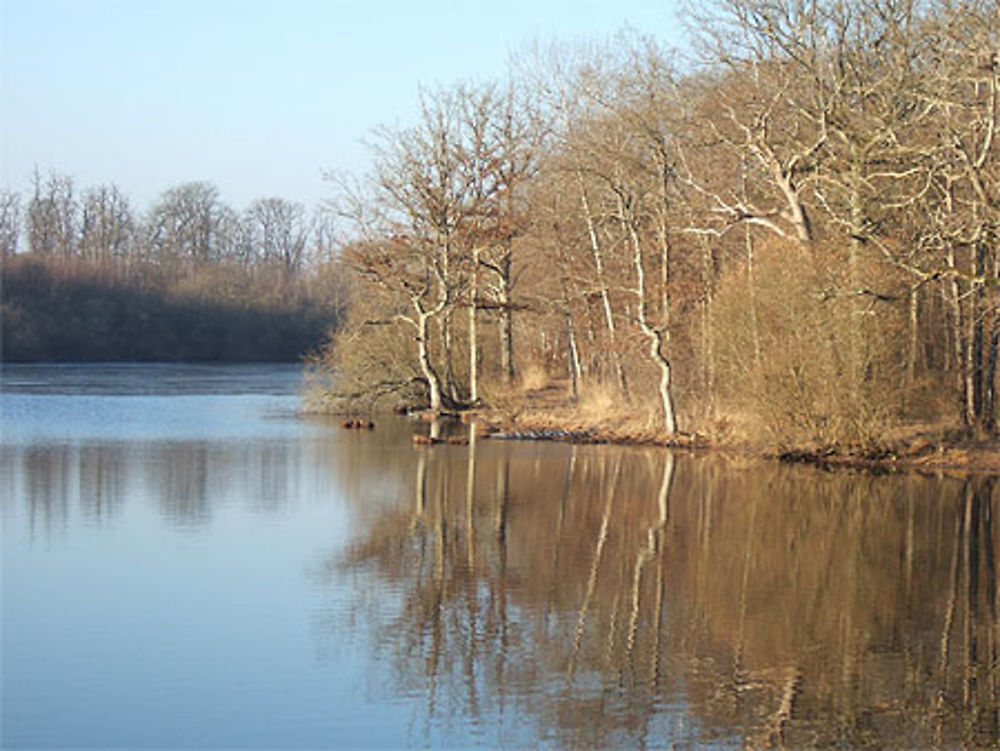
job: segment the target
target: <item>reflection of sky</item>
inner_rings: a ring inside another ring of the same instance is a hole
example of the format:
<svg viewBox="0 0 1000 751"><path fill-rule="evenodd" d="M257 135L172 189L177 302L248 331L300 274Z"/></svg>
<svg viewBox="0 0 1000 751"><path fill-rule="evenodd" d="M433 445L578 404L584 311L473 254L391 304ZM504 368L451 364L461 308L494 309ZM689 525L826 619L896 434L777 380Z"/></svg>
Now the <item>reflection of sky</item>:
<svg viewBox="0 0 1000 751"><path fill-rule="evenodd" d="M294 395L301 384L302 370L298 364L256 364L146 363L72 364L7 364L0 367L0 393L147 395L178 395L207 394L228 395L259 394Z"/></svg>
<svg viewBox="0 0 1000 751"><path fill-rule="evenodd" d="M253 365L226 363L104 363L97 364L48 363L41 365L4 365L0 370L0 392L36 394L110 394L121 396L203 394L235 395L244 394L267 394L290 395L296 393L302 381L302 368L297 364Z"/></svg>
<svg viewBox="0 0 1000 751"><path fill-rule="evenodd" d="M29 539L24 512L4 522L3 659L5 741L17 746L65 747L80 744L90 747L327 747L352 728L355 746L363 740L360 730L372 711L364 697L366 663L347 637L329 664L316 661L315 612L329 605L329 588L318 588L306 573L346 536L343 503L333 488L321 482L303 483L291 503L272 513L261 513L246 484L232 484L229 494L211 498L211 524L176 525L143 479L127 472L122 508L111 524L95 524L75 513L61 532ZM143 458L156 460L156 451Z"/></svg>
<svg viewBox="0 0 1000 751"><path fill-rule="evenodd" d="M14 746L169 747L399 747L409 745L535 745L537 731L530 713L494 707L477 716L463 712L459 696L442 687L437 696L456 711L428 720L427 688L422 680L400 692L399 676L374 644L376 623L357 609L357 587L390 611L400 604L396 585L373 576L331 576L327 563L358 533L358 501L348 493L387 504L411 502L400 490L400 469L413 459L407 431L394 443L390 426L359 434L296 418L297 400L280 371L277 385L239 380L227 396L210 373L179 379L171 366L67 368L31 372L5 373L0 450L0 517L3 521L2 658L4 741ZM382 472L349 472L356 461Z"/></svg>
<svg viewBox="0 0 1000 751"><path fill-rule="evenodd" d="M347 600L311 574L350 534L349 508L330 459L331 444L354 437L295 417L297 402L286 368L257 368L266 378L238 378L229 397L216 376L203 370L201 381L186 376L181 386L168 383L181 369L165 366L52 368L53 380L45 388L44 368L20 369L21 386L1 393L0 487L2 527L2 730L3 743L18 747L316 747L402 744L411 713L391 713L371 691L371 668L364 635L342 628L318 655L317 630L330 628L323 614L349 607ZM107 394L115 380L130 396ZM151 395L135 396L145 378ZM80 371L98 380L88 386Z"/></svg>
<svg viewBox="0 0 1000 751"><path fill-rule="evenodd" d="M348 431L295 417L295 397L280 370L272 386L238 378L229 397L211 375L164 387L176 371L147 366L111 378L149 378L150 393L127 396L63 382L44 397L37 381L0 394L5 434L0 446L3 739L10 746L242 747L575 746L635 747L641 743L724 748L750 745L789 694L796 702L788 746L807 746L812 735L848 746L870 736L891 743L910 725L914 747L928 746L917 718L943 697L945 746L957 745L973 719L962 698L990 665L962 651L975 642L992 645L996 615L985 598L995 590L995 484L816 472L773 465L736 468L706 457L677 457L676 467L655 450L494 441L421 450L410 445L411 423L381 419L375 431ZM976 701L989 712L996 699L984 681ZM937 656L942 632L953 640L947 665ZM846 732L839 706L852 702Z"/></svg>
<svg viewBox="0 0 1000 751"><path fill-rule="evenodd" d="M42 442L92 440L137 441L209 439L213 440L240 439L252 432L253 436L275 438L290 437L316 427L295 418L298 400L295 396L263 395L246 395L227 397L214 395L128 396L3 393L0 397L0 443L7 445L23 445Z"/></svg>
<svg viewBox="0 0 1000 751"><path fill-rule="evenodd" d="M251 435L274 439L296 437L311 426L294 418L299 405L297 393L301 383L301 367L294 365L103 364L97 365L6 365L0 374L0 444L11 445L98 440L140 442L163 440L235 440Z"/></svg>

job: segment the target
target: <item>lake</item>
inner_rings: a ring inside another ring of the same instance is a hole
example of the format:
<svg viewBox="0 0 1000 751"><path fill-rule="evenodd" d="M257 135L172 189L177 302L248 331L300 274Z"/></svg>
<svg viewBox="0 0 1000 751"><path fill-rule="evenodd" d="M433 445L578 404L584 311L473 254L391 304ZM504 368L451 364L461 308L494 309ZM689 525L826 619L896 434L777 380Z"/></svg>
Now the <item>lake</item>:
<svg viewBox="0 0 1000 751"><path fill-rule="evenodd" d="M654 449L470 439L467 445L413 446L409 436L427 426L401 418L377 417L374 431L343 430L337 421L297 416L300 371L294 366L5 365L0 398L0 513L2 517L2 745L12 748L664 747L995 747L1000 745L999 495L994 479L838 472Z"/></svg>

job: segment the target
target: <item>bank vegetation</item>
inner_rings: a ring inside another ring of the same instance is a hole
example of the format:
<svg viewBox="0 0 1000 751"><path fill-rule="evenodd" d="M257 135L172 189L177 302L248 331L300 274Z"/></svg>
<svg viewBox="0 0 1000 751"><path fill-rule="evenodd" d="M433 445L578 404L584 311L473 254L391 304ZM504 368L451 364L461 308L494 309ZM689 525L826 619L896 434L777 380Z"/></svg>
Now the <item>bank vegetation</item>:
<svg viewBox="0 0 1000 751"><path fill-rule="evenodd" d="M520 56L505 80L425 90L412 124L374 131L372 172L361 180L334 177L337 215L345 226L340 258L351 271L345 321L316 364L323 383L311 397L316 408L345 410L418 405L436 412L486 406L514 416L532 409L526 395L543 395L569 413L665 440L695 433L720 442L878 452L919 428L943 436L994 436L998 412L1000 168L1000 7L996 1L714 0L687 14L696 56L684 58L650 38L626 31L604 45L542 47Z"/></svg>

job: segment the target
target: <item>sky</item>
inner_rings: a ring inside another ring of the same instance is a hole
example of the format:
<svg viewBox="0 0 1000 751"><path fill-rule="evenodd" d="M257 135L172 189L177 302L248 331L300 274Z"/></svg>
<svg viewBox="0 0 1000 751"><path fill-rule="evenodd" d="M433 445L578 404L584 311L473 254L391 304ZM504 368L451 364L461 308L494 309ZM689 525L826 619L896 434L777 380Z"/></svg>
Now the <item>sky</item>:
<svg viewBox="0 0 1000 751"><path fill-rule="evenodd" d="M214 182L224 200L239 211L256 198L277 196L315 206L331 193L323 172L364 173L369 163L364 140L377 125L404 125L415 117L419 88L502 77L511 56L534 42L605 40L626 26L675 45L682 39L672 0L411 0L0 0L0 127L2 131L0 186L28 195L34 170L71 175L79 189L113 182L143 211L168 187L195 180Z"/></svg>

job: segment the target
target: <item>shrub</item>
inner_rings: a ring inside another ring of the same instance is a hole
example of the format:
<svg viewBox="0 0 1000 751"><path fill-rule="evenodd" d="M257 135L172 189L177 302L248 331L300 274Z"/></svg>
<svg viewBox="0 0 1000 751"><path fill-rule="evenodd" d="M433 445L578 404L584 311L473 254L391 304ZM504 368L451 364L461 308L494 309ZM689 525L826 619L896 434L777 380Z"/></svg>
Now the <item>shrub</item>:
<svg viewBox="0 0 1000 751"><path fill-rule="evenodd" d="M829 248L805 248L796 244L775 242L760 248L751 274L746 266L731 269L721 280L716 296L712 331L718 407L731 435L752 443L764 443L781 448L822 448L849 447L871 449L883 443L889 430L900 417L903 401L904 323L902 298L894 294L900 282L875 264L865 266L854 278L865 278L865 288L852 288L847 257Z"/></svg>

